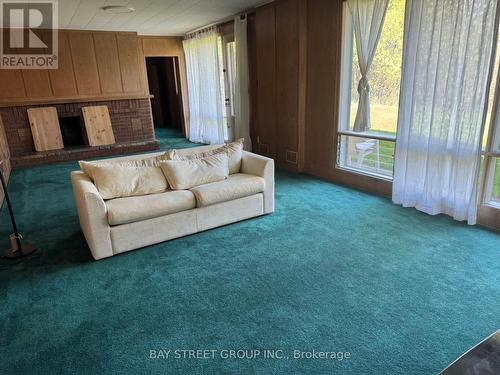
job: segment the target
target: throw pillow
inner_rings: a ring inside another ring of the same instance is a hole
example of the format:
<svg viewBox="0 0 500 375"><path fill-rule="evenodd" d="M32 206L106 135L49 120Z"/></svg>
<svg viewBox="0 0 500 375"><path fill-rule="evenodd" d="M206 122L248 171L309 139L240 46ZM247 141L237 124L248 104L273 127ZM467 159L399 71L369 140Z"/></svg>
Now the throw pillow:
<svg viewBox="0 0 500 375"><path fill-rule="evenodd" d="M182 190L189 189L193 187L213 182L221 181L227 178L229 173L228 162L228 157L226 153L221 153L203 158L190 160L169 160L163 161L160 165L163 172L171 188L175 190Z"/></svg>
<svg viewBox="0 0 500 375"><path fill-rule="evenodd" d="M229 170L229 174L239 173L240 170L244 139L242 138L236 141L208 151L199 152L195 152L187 154L182 153L186 151L173 150L166 152L166 158L170 160L192 160L204 158L214 155L222 153L227 153L228 157Z"/></svg>

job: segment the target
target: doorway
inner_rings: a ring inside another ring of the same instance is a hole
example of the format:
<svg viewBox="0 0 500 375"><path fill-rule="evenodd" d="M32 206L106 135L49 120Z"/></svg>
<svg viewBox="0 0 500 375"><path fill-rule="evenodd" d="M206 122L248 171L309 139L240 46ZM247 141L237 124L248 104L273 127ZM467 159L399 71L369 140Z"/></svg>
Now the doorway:
<svg viewBox="0 0 500 375"><path fill-rule="evenodd" d="M150 93L153 97L151 99L151 104L154 126L158 129L167 129L184 134L184 126L182 114L182 99L180 86L179 63L177 57L147 57L146 62L147 74Z"/></svg>

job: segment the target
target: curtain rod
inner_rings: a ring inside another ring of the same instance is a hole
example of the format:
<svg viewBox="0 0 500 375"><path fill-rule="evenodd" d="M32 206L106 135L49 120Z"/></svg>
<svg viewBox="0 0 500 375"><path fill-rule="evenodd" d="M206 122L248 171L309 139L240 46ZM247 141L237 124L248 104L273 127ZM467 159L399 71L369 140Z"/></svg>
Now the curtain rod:
<svg viewBox="0 0 500 375"><path fill-rule="evenodd" d="M185 34L187 36L201 32L220 25L228 22L234 19L234 17L238 14L231 16L230 16L213 23L200 27L189 32ZM243 15L247 13L244 12L239 15Z"/></svg>
<svg viewBox="0 0 500 375"><path fill-rule="evenodd" d="M255 10L256 8L272 2L275 0L268 0L261 3L260 3L251 8L227 17L225 18L210 24L195 29L186 33L185 36L188 36L204 30L213 27L223 24L230 21L234 19L234 17L238 15L242 16Z"/></svg>

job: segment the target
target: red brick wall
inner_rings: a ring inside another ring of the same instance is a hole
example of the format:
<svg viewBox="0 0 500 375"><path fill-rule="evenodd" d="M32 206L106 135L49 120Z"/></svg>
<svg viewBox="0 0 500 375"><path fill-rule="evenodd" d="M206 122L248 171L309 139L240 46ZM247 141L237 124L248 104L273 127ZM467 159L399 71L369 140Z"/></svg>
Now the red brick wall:
<svg viewBox="0 0 500 375"><path fill-rule="evenodd" d="M85 106L100 105L107 105L109 110L112 125L115 138L117 143L139 142L152 141L155 139L149 99L129 99L125 100L94 102L85 102L48 105L47 106L55 106L60 117L81 115L81 108ZM44 105L13 107L0 108L0 115L3 119L7 140L10 150L11 156L14 157L35 153L35 149L27 114L27 109L34 107L43 107Z"/></svg>

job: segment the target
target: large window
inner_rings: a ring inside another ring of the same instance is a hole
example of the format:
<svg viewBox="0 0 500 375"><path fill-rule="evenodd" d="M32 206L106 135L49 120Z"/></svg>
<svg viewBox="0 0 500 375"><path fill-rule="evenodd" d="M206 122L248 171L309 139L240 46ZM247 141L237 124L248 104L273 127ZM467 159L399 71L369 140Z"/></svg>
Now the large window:
<svg viewBox="0 0 500 375"><path fill-rule="evenodd" d="M235 49L234 34L227 34L219 37L218 42L219 62L220 70L220 84L222 92L223 103L220 104L223 106L224 136L225 141L234 141L234 127L235 115L234 111L235 95L236 62L235 57Z"/></svg>
<svg viewBox="0 0 500 375"><path fill-rule="evenodd" d="M495 62L492 77L492 83L490 88L488 109L483 140L483 152L481 174L483 185L482 203L496 208L500 208L500 76L499 72L500 66L500 37L498 39Z"/></svg>
<svg viewBox="0 0 500 375"><path fill-rule="evenodd" d="M344 12L342 61L341 106L338 136L338 150L337 167L360 173L372 175L383 178L392 178L393 172L401 73L405 4L405 0L390 0L388 7L382 32L373 62L369 72L371 116L371 130L364 132L354 132L353 127L358 105L358 83L361 77L358 61L351 14L346 2L344 2Z"/></svg>

